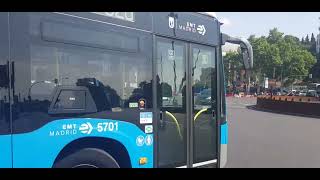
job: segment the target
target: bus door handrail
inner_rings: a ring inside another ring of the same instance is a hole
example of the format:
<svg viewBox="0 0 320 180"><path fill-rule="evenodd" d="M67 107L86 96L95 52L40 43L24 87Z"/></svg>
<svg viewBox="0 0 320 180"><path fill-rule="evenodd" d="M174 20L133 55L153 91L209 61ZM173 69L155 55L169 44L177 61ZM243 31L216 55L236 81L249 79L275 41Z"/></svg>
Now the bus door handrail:
<svg viewBox="0 0 320 180"><path fill-rule="evenodd" d="M195 116L194 117L194 123L198 117L199 116L201 116L199 115L208 110L208 108L207 108L205 108L197 112Z"/></svg>
<svg viewBox="0 0 320 180"><path fill-rule="evenodd" d="M173 114L168 111L165 111L165 114L169 116L173 120L176 125L178 133L179 133L179 136L182 140L183 138L181 132L180 126L176 118ZM196 115L194 117L194 123L198 117L204 112L208 110L206 107L205 109L203 109L196 113Z"/></svg>
<svg viewBox="0 0 320 180"><path fill-rule="evenodd" d="M175 122L179 135L182 141L182 139L183 139L180 128L179 124L177 120L173 114L168 111L165 111L165 114L171 117L174 122Z"/></svg>

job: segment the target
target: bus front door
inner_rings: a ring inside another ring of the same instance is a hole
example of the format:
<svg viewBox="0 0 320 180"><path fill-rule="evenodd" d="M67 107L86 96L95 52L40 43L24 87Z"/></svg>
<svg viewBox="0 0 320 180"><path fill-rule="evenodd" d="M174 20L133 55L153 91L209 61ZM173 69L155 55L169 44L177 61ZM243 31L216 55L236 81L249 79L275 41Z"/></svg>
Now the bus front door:
<svg viewBox="0 0 320 180"><path fill-rule="evenodd" d="M215 94L215 50L213 47L202 46L186 42L169 39L157 38L156 44L157 84L157 106L159 110L158 133L158 163L159 167L195 167L207 164L215 163L217 155L216 126L214 114L216 101Z"/></svg>
<svg viewBox="0 0 320 180"><path fill-rule="evenodd" d="M179 41L163 39L158 39L157 44L157 86L157 106L160 112L160 120L158 123L158 157L159 167L175 167L185 165L187 161L186 157L186 124L187 120L186 107L186 45L187 44Z"/></svg>
<svg viewBox="0 0 320 180"><path fill-rule="evenodd" d="M207 166L211 167L213 164L215 167L217 160L217 133L216 118L215 114L216 110L216 85L215 74L216 70L215 61L215 50L213 47L209 47L200 45L192 44L191 47L192 61L191 59L192 73L192 90L193 100L192 117L194 128L193 138L194 142L193 167L203 166Z"/></svg>

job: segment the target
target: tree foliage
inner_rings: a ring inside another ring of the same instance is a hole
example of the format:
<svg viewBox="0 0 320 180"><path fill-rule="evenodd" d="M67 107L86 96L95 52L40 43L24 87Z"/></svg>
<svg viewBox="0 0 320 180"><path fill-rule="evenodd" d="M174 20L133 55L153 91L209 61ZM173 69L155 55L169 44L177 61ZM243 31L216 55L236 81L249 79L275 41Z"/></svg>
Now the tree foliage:
<svg viewBox="0 0 320 180"><path fill-rule="evenodd" d="M301 43L305 48L306 49L314 56L318 59L318 63L314 64L310 70L309 73L312 74L312 79L305 78L314 82L320 82L320 54L316 52L316 39L313 33L312 33L310 42L309 43L300 41L302 42Z"/></svg>
<svg viewBox="0 0 320 180"><path fill-rule="evenodd" d="M232 82L235 78L235 74L232 72L236 71L239 72L243 67L242 63L242 58L240 54L236 52L230 52L232 51L228 52L227 52L224 58L224 64L225 80L228 82Z"/></svg>
<svg viewBox="0 0 320 180"><path fill-rule="evenodd" d="M257 81L261 81L263 76L280 80L282 79L284 83L285 82L290 83L297 79L303 79L303 75L307 75L309 71L316 61L315 56L300 42L299 38L289 35L285 35L276 28L269 30L269 35L266 37L264 36L257 38L253 35L248 38L253 48L254 58L253 56L254 64L253 75L257 77ZM310 42L308 35L305 39L305 42Z"/></svg>

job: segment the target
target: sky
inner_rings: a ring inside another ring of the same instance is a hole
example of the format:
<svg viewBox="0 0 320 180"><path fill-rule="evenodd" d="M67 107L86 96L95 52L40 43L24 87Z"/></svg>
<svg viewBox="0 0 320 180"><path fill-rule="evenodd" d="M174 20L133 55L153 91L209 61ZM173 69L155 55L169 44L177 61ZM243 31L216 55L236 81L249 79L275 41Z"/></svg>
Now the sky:
<svg viewBox="0 0 320 180"><path fill-rule="evenodd" d="M286 35L292 35L297 37L300 39L308 34L310 39L312 32L316 36L319 32L320 22L319 18L320 16L320 12L214 12L219 20L224 23L221 28L222 32L232 36L244 37L247 38L253 34L257 37L263 36L267 36L271 28L277 27L279 31L284 33Z"/></svg>

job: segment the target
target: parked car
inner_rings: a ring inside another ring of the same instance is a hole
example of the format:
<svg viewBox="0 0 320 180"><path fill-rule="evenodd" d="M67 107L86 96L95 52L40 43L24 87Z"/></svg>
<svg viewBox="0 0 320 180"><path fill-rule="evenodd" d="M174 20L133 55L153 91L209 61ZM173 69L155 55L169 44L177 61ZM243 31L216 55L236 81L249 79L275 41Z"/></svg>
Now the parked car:
<svg viewBox="0 0 320 180"><path fill-rule="evenodd" d="M210 105L212 104L211 97L211 88L207 88L209 89L205 89L200 92L195 98L195 104L202 105Z"/></svg>
<svg viewBox="0 0 320 180"><path fill-rule="evenodd" d="M299 92L298 95L299 96L306 96L308 91L307 90L303 90Z"/></svg>
<svg viewBox="0 0 320 180"><path fill-rule="evenodd" d="M318 92L317 94L316 90L308 90L308 91L306 95L306 96L311 97L319 97Z"/></svg>

